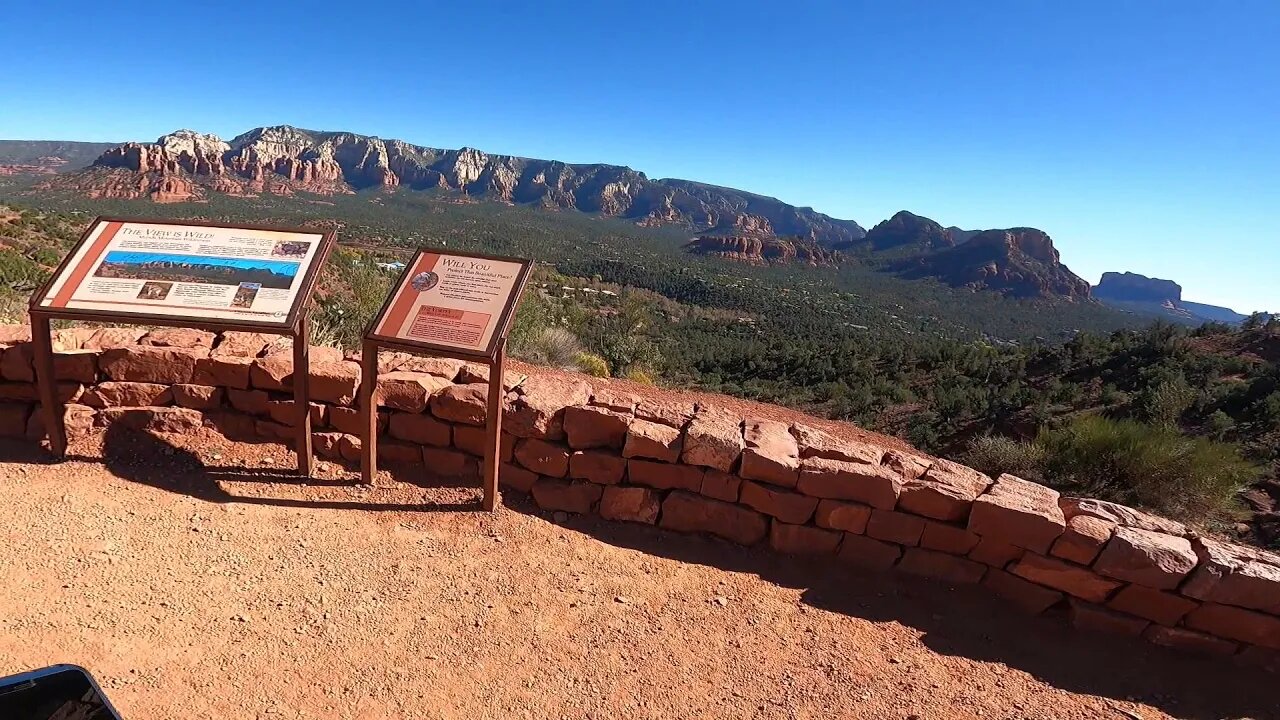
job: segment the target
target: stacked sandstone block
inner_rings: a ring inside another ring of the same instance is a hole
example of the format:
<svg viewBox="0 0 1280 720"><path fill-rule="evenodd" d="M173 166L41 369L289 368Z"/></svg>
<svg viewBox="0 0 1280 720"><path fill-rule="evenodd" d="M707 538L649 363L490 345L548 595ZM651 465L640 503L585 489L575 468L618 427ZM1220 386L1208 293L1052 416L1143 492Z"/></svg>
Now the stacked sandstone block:
<svg viewBox="0 0 1280 720"><path fill-rule="evenodd" d="M1181 524L1104 501L1060 497L1056 491L1006 474L994 479L959 464L864 443L842 442L817 429L736 415L667 398L644 399L569 376L503 377L507 392L501 453L503 483L529 494L543 508L713 535L746 546L765 545L784 553L827 556L877 571L893 568L954 583L978 583L1029 612L1063 611L1077 627L1141 636L1157 644L1274 667L1280 664L1280 555L1198 536ZM292 363L288 340L248 333L80 328L58 332L56 370L70 434L115 424L171 432L211 425L232 437L292 441ZM458 361L385 353L378 358L379 452L385 461L423 464L434 475L477 479L484 438L488 369ZM310 373L315 446L320 455L356 461L360 451L358 412L352 407L360 378L359 363L330 348L313 348ZM41 436L25 327L0 327L0 435Z"/></svg>

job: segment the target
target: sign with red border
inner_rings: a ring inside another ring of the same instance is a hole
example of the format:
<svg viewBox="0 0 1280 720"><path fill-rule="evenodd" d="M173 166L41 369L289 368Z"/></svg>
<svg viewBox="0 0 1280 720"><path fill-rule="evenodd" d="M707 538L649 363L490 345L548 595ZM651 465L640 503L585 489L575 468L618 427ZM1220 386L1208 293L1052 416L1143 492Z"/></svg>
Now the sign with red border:
<svg viewBox="0 0 1280 720"><path fill-rule="evenodd" d="M39 309L97 312L140 319L161 316L283 327L291 326L293 314L327 240L323 232L156 221L98 218L33 303Z"/></svg>
<svg viewBox="0 0 1280 720"><path fill-rule="evenodd" d="M492 357L497 342L504 337L514 309L533 263L525 259L421 250L407 266L388 300L370 327L367 338L381 342L407 344L424 350L481 357Z"/></svg>

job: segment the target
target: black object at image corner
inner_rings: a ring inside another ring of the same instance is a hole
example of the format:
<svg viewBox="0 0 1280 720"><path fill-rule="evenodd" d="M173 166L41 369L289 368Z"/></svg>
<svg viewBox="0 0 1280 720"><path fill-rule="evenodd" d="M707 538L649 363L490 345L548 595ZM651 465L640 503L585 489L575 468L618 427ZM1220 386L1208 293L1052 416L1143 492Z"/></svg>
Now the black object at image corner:
<svg viewBox="0 0 1280 720"><path fill-rule="evenodd" d="M122 720L88 671L75 665L57 665L0 679L0 718L7 720Z"/></svg>

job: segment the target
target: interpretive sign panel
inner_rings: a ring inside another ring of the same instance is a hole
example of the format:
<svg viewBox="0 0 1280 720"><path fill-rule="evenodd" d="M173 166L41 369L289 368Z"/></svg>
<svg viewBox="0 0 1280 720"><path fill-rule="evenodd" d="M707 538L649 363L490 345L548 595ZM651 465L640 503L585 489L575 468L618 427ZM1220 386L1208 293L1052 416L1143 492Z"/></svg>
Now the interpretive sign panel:
<svg viewBox="0 0 1280 720"><path fill-rule="evenodd" d="M57 400L50 321L60 319L184 327L214 331L237 330L285 335L293 338L293 387L297 418L295 425L299 473L309 476L312 464L309 400L309 329L307 311L318 272L333 246L334 232L188 221L108 218L97 218L46 283L32 295L30 306L36 377L51 449L56 457L65 455L66 441L62 403Z"/></svg>
<svg viewBox="0 0 1280 720"><path fill-rule="evenodd" d="M35 304L38 308L81 310L142 319L161 316L291 327L295 307L304 288L308 288L327 236L321 232L99 218L64 262Z"/></svg>
<svg viewBox="0 0 1280 720"><path fill-rule="evenodd" d="M519 259L422 250L414 257L372 327L369 337L378 341L401 342L427 349L471 356L492 357L495 345L510 319L511 312L527 277L531 261Z"/></svg>
<svg viewBox="0 0 1280 720"><path fill-rule="evenodd" d="M447 252L423 249L413 257L382 308L366 330L363 345L361 381L358 396L363 419L361 425L362 478L366 484L372 484L377 473L378 407L378 355L381 347L478 361L488 365L490 378L486 408L482 508L492 511L497 505L506 334L517 303L527 281L533 262L527 259Z"/></svg>

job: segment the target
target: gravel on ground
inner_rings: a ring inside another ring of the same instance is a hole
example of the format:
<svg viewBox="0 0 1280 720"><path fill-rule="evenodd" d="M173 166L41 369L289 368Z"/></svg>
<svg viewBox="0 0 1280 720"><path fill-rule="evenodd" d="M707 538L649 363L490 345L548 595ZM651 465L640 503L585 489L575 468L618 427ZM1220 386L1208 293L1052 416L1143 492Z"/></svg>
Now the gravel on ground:
<svg viewBox="0 0 1280 720"><path fill-rule="evenodd" d="M551 517L512 494L495 514L477 512L477 489L440 486L407 472L374 488L359 486L353 470L321 461L315 478L302 483L291 475L292 453L277 444L234 444L211 432L183 436L99 434L72 446L72 460L52 466L34 444L0 444L0 503L5 515L0 553L0 674L61 662L79 663L93 671L127 720L151 718L815 718L917 719L1279 718L1274 678L1221 661L1181 656L1137 641L1083 635L1050 618L1024 618L979 590L796 560L711 540L580 517Z"/></svg>

